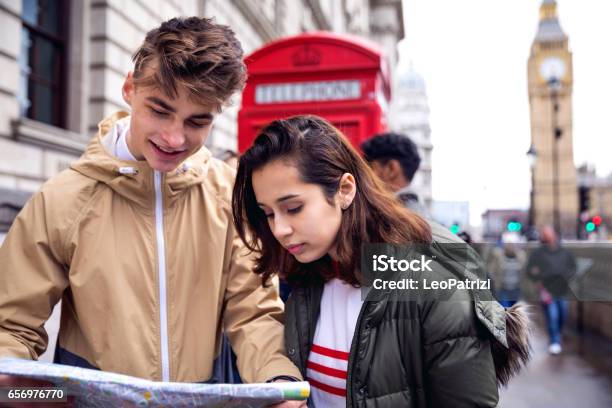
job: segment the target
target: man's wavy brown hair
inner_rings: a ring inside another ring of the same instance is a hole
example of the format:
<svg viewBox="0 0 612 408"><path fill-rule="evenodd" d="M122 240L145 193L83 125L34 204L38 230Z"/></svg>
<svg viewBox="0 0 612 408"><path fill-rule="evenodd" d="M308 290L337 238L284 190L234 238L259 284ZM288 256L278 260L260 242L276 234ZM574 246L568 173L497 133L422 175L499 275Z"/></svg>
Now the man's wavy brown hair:
<svg viewBox="0 0 612 408"><path fill-rule="evenodd" d="M431 231L426 221L406 208L386 190L382 183L342 133L324 119L314 116L296 116L285 120L277 120L266 126L256 138L253 145L240 158L232 201L232 209L237 232L248 248L258 254L254 272L262 275L264 285L274 273L294 286L306 286L337 277L358 287L361 281L359 270L361 245L367 243L387 243L399 245L414 243L431 243ZM337 265L333 265L328 255L310 264L302 264L278 243L269 227L267 218L257 203L252 183L252 173L278 158L297 167L302 182L319 185L330 205L334 203L333 199L338 190L341 177L347 172L355 177L357 191L353 202L343 213L337 240Z"/></svg>
<svg viewBox="0 0 612 408"><path fill-rule="evenodd" d="M246 68L243 62L243 50L233 31L227 26L214 23L213 19L194 17L187 18L173 18L163 23L158 27L148 32L143 43L133 56L134 68L134 82L136 86L159 87L168 97L177 98L179 87L184 86L189 92L194 101L220 109L228 103L232 94L242 89L246 80Z"/></svg>

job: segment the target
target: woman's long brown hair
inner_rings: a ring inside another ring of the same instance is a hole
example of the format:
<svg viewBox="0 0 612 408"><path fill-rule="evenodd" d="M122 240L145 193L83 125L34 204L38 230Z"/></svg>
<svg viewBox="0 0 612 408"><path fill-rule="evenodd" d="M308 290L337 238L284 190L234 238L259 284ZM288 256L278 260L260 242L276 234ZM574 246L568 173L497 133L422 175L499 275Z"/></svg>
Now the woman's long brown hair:
<svg viewBox="0 0 612 408"><path fill-rule="evenodd" d="M305 286L337 277L354 285L359 285L360 248L363 243L386 243L400 245L412 243L430 243L431 231L426 221L406 208L386 190L382 183L342 133L325 120L316 116L297 116L272 122L261 131L250 148L240 158L232 201L232 208L236 230L248 248L258 254L254 272L262 275L264 284L274 273L295 286ZM342 175L348 172L355 177L357 191L353 202L343 213L337 240L336 252L338 264L334 269L328 256L309 264L301 264L276 240L271 231L264 213L257 204L252 184L252 173L279 158L297 167L302 182L320 185L331 206Z"/></svg>

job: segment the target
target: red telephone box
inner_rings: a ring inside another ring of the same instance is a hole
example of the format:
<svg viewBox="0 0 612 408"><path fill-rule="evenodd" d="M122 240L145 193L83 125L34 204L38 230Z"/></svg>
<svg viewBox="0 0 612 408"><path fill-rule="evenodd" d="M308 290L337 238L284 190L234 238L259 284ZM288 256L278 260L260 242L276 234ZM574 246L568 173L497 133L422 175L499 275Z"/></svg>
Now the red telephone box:
<svg viewBox="0 0 612 408"><path fill-rule="evenodd" d="M355 146L373 135L386 129L387 108L390 98L390 88L388 67L381 51L377 46L363 39L324 32L316 32L285 38L268 44L245 58L249 77L243 94L241 108L238 115L238 148L242 153L251 145L259 130L273 120L300 114L315 114L328 120L343 132Z"/></svg>

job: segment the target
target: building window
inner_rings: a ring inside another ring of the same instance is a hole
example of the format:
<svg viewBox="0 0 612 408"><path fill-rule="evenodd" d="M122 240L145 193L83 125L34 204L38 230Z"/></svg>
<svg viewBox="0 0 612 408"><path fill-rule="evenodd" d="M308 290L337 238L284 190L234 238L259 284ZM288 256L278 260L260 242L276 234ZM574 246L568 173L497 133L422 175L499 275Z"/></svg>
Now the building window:
<svg viewBox="0 0 612 408"><path fill-rule="evenodd" d="M21 116L59 127L65 127L66 88L65 83L67 44L68 11L67 4L68 0L23 0L21 48L19 59L20 71L20 82L19 99Z"/></svg>

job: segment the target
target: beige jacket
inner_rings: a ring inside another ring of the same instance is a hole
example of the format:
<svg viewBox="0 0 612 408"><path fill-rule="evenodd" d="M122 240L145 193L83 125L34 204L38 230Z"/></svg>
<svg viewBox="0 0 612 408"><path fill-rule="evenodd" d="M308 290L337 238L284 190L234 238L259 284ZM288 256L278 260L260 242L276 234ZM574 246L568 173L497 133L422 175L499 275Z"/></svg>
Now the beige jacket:
<svg viewBox="0 0 612 408"><path fill-rule="evenodd" d="M115 121L128 114L118 113L100 123L100 130L78 162L46 183L25 206L14 222L0 250L0 355L36 359L47 347L47 335L43 327L55 304L62 298L62 313L58 346L99 369L162 381L198 382L210 379L213 360L219 348L220 332L224 328L237 355L240 374L246 382L262 382L280 374L301 378L298 370L284 355L283 328L283 306L274 287L262 288L260 278L251 272L252 262L234 231L230 204L234 171L216 159L204 148L172 173L156 173L144 162L123 162L109 155L102 146L102 135L107 134Z"/></svg>

